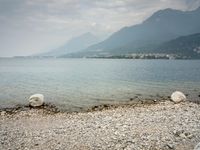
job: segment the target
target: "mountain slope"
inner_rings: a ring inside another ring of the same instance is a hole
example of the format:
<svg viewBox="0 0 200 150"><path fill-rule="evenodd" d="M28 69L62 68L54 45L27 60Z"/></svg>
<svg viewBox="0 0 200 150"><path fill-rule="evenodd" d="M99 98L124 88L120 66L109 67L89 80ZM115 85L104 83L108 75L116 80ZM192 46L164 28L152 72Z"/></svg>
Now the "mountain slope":
<svg viewBox="0 0 200 150"><path fill-rule="evenodd" d="M100 43L91 46L84 50L86 54L90 53L98 55L101 54L116 54L114 53L121 54L128 53L137 51L138 48L150 46L151 47L158 44L177 38L177 37L191 34L200 33L200 8L193 11L182 11L170 9L160 10L155 13L141 24L123 28L109 37L109 38ZM85 55L83 53L82 51L81 55ZM80 56L80 54L76 53Z"/></svg>
<svg viewBox="0 0 200 150"><path fill-rule="evenodd" d="M189 36L183 36L173 40L164 43L159 46L158 46L153 50L152 48L152 51L159 53L174 54L176 54L186 56L193 58L197 58L196 57L200 58L200 33L196 33L198 34L187 35Z"/></svg>
<svg viewBox="0 0 200 150"><path fill-rule="evenodd" d="M100 41L99 40L97 37L90 33L86 33L77 37L73 38L70 40L64 45L58 48L57 48L45 53L39 54L39 56L56 56L65 55L65 54L77 52L82 50L86 48L91 45L96 43Z"/></svg>
<svg viewBox="0 0 200 150"><path fill-rule="evenodd" d="M105 53L98 54L93 51L83 52L71 54L62 57L85 57L83 56L90 57L106 57L115 58L119 57L128 56L128 58L131 58L131 55L134 54L139 56L145 54L150 54L150 56L159 56L160 53L162 57L168 55L174 56L174 58L180 58L195 59L199 59L200 57L200 33L198 33L194 34L185 36L182 36L164 43L157 45L149 45L145 47L145 46L138 48L132 53L128 51L124 50L125 53L123 54L117 51L119 50L117 49L114 51L116 52L111 54Z"/></svg>

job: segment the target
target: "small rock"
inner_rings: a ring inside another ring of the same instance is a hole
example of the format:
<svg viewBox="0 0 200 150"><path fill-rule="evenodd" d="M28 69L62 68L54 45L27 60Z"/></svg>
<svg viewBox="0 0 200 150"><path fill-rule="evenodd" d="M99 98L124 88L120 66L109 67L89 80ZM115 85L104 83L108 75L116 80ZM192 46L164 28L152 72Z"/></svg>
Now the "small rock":
<svg viewBox="0 0 200 150"><path fill-rule="evenodd" d="M6 113L6 111L2 111L1 114L1 116L4 116Z"/></svg>
<svg viewBox="0 0 200 150"><path fill-rule="evenodd" d="M172 101L176 103L178 103L186 100L186 97L182 92L178 91L174 91L176 92L172 93L171 98Z"/></svg>
<svg viewBox="0 0 200 150"><path fill-rule="evenodd" d="M191 139L195 136L192 134L186 135L185 133L185 135L187 136L187 138Z"/></svg>
<svg viewBox="0 0 200 150"><path fill-rule="evenodd" d="M33 107L35 107L42 106L44 103L44 96L41 94L35 94L31 96L30 95L29 101L29 105Z"/></svg>
<svg viewBox="0 0 200 150"><path fill-rule="evenodd" d="M180 137L180 135L184 133L184 130L179 130L181 131L175 131L173 132L176 137Z"/></svg>
<svg viewBox="0 0 200 150"><path fill-rule="evenodd" d="M182 132L179 136L179 137L184 138L186 138L186 135L183 133Z"/></svg>
<svg viewBox="0 0 200 150"><path fill-rule="evenodd" d="M175 149L175 146L171 144L167 144L166 146L170 149Z"/></svg>
<svg viewBox="0 0 200 150"><path fill-rule="evenodd" d="M200 150L200 143L199 143L195 146L194 150Z"/></svg>

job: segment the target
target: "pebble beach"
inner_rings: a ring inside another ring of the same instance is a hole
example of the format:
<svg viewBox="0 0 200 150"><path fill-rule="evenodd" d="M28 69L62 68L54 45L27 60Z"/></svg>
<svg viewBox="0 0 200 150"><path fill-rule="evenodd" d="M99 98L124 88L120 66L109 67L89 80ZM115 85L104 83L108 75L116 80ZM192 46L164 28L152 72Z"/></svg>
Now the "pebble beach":
<svg viewBox="0 0 200 150"><path fill-rule="evenodd" d="M86 112L69 113L65 112L50 112L43 109L30 109L15 111L15 113L9 113L5 111L1 111L0 120L0 149L5 150L9 149L12 150L23 149L42 150L46 149L55 150L55 149L60 150L70 149L75 150L93 150L100 149L108 150L106 149L114 150L112 149L121 150L123 149L128 150L166 150L170 149L179 150L193 150L196 145L200 142L200 105L189 101L183 102L176 104L170 101L165 101L163 102L159 102L155 104L128 105L124 106L110 107L105 109Z"/></svg>

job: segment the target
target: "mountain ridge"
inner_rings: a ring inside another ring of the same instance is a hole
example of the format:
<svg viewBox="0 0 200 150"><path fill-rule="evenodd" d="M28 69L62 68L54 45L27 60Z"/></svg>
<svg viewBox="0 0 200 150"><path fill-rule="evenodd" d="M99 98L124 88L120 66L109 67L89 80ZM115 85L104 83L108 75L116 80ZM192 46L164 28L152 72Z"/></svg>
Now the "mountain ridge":
<svg viewBox="0 0 200 150"><path fill-rule="evenodd" d="M85 53L89 53L98 55L105 54L111 55L117 52L123 54L126 52L130 53L135 51L142 47L155 47L155 45L159 45L182 36L185 36L197 33L200 33L200 7L196 9L191 11L183 11L179 10L169 9L160 10L156 12L149 17L140 24L122 28L118 31L114 33L107 39L99 43L90 46L81 52L81 56ZM80 56L80 52L79 54L76 54ZM75 54L72 55L75 56Z"/></svg>
<svg viewBox="0 0 200 150"><path fill-rule="evenodd" d="M67 41L67 43L57 48L51 50L47 52L40 54L35 55L38 56L42 56L57 57L61 55L64 55L69 53L81 51L81 50L86 48L91 45L99 42L100 40L100 39L91 33L89 32L85 32L87 33L82 34L79 36L73 38Z"/></svg>
<svg viewBox="0 0 200 150"><path fill-rule="evenodd" d="M62 56L63 58L68 57L78 57L97 58L127 58L146 59L172 59L170 58L177 59L200 59L200 33L190 34L192 35L183 36L179 37L161 44L148 46L149 47L141 47L139 48L133 53L128 52L123 54L118 52L117 48L114 53L103 53L100 55L96 55L95 51L81 52L76 54L74 53L68 55Z"/></svg>

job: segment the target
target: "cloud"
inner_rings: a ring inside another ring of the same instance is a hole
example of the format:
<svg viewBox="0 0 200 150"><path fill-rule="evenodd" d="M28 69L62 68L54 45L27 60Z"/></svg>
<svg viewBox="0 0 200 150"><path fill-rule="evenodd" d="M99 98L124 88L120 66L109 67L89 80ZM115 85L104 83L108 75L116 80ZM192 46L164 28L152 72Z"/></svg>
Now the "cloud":
<svg viewBox="0 0 200 150"><path fill-rule="evenodd" d="M91 32L98 35L98 36L105 37L125 26L128 26L140 23L159 9L170 8L185 10L190 10L194 9L200 5L200 0L150 0L77 0L0 0L0 42L1 40L0 49L0 56L27 55L50 49L55 47L65 42L72 37L79 35L86 32Z"/></svg>

